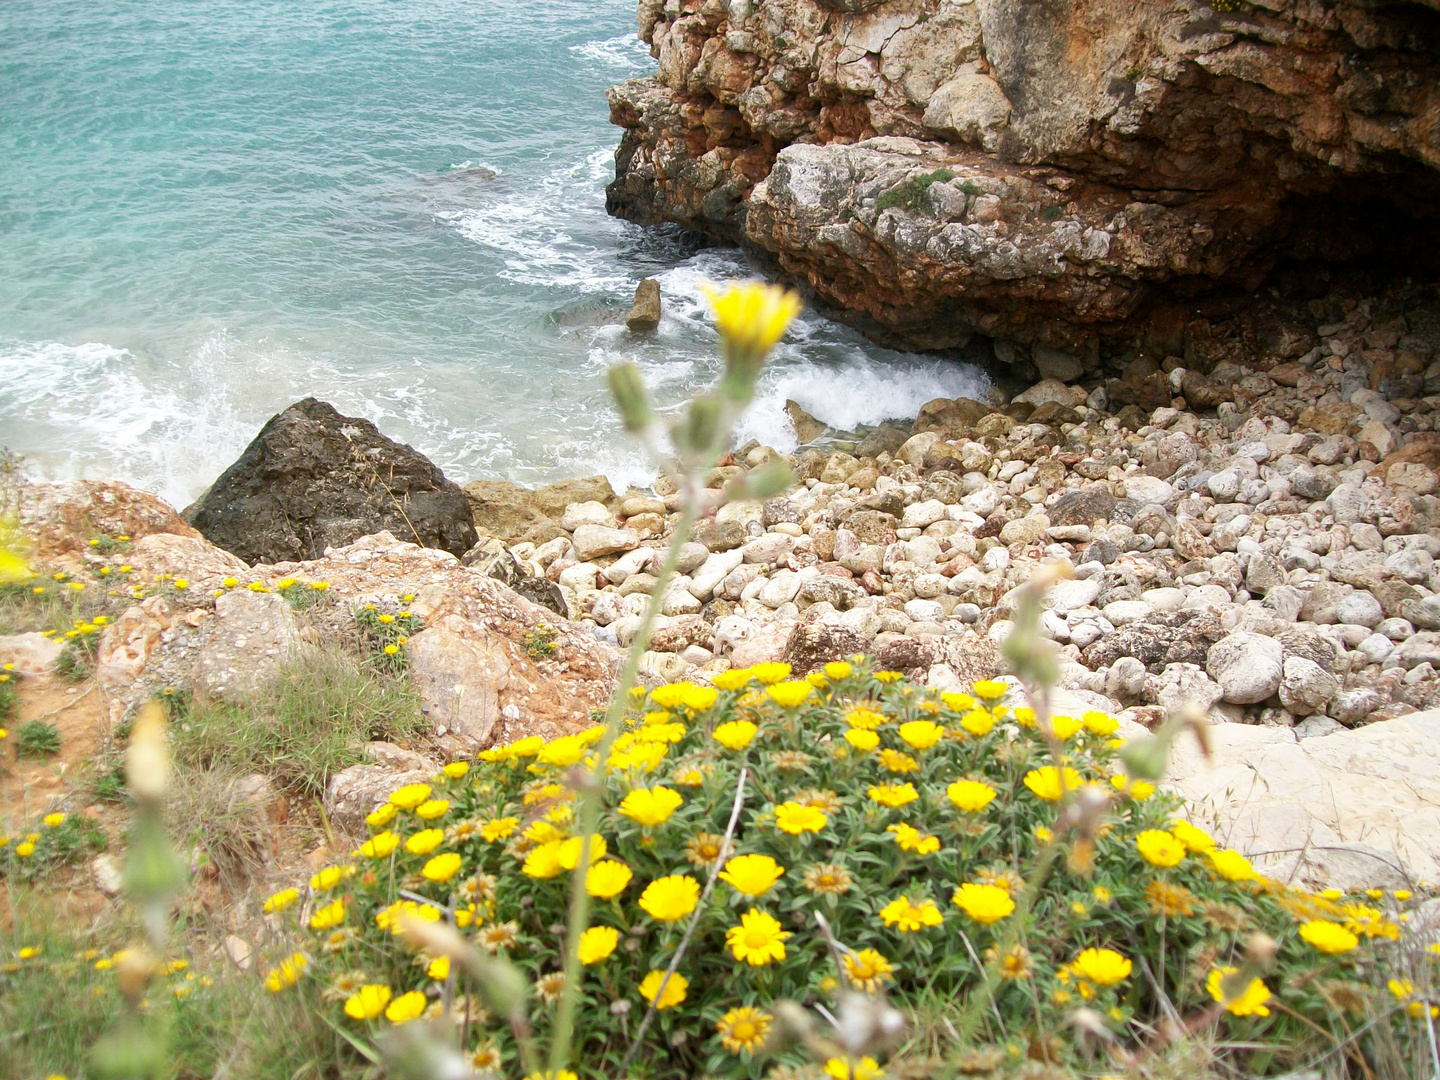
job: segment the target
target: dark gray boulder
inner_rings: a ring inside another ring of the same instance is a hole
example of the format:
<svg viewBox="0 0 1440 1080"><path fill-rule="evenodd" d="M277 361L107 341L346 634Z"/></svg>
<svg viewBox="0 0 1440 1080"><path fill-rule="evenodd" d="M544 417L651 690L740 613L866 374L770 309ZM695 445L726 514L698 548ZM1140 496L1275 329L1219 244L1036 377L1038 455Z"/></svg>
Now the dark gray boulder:
<svg viewBox="0 0 1440 1080"><path fill-rule="evenodd" d="M478 540L468 499L463 491L417 450L384 437L369 420L343 416L328 404L308 397L270 419L236 462L227 469L192 508L190 523L213 543L250 563L310 560L321 557L327 547L349 544L362 536L388 530L398 538L463 556Z"/></svg>

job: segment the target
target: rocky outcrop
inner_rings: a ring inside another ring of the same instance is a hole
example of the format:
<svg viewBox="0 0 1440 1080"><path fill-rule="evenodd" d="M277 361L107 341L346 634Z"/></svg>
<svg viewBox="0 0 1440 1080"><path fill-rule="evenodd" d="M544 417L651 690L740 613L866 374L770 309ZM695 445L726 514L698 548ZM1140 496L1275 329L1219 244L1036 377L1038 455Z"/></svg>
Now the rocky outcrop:
<svg viewBox="0 0 1440 1080"><path fill-rule="evenodd" d="M1133 326L1162 289L1173 298L1218 286L1255 287L1281 258L1344 259L1381 253L1434 262L1418 236L1435 234L1440 186L1440 11L1428 0L1379 3L1238 2L926 0L640 0L639 32L659 61L658 74L610 90L611 121L625 129L607 202L610 212L643 223L669 221L761 252L877 337L927 349L961 344L976 329L996 337L1078 350L1090 338Z"/></svg>
<svg viewBox="0 0 1440 1080"><path fill-rule="evenodd" d="M328 404L309 397L271 418L237 461L203 495L191 513L191 522L209 541L251 563L320 558L328 547L350 544L362 536L387 530L421 545L463 555L478 538L464 492L418 451L384 437L371 421L343 416Z"/></svg>

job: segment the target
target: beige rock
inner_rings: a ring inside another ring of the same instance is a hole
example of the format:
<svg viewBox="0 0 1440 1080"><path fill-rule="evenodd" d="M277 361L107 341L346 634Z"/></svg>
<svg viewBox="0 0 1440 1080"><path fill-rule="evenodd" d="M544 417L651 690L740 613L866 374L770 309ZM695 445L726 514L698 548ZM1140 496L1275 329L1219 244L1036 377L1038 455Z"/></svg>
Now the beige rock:
<svg viewBox="0 0 1440 1080"><path fill-rule="evenodd" d="M1000 131L1009 122L1011 103L1000 86L994 79L972 67L966 67L939 87L928 101L922 120L924 127L947 138L993 151L998 146Z"/></svg>
<svg viewBox="0 0 1440 1080"><path fill-rule="evenodd" d="M13 664L16 671L25 674L35 675L48 673L54 670L56 662L63 648L63 643L52 640L37 632L0 636L0 665Z"/></svg>
<svg viewBox="0 0 1440 1080"><path fill-rule="evenodd" d="M273 682L283 665L295 658L302 645L294 614L286 601L278 594L234 590L215 599L215 616L207 621L194 672L196 693L243 704L247 697L261 691ZM153 627L144 627L145 640L154 631Z"/></svg>
<svg viewBox="0 0 1440 1080"><path fill-rule="evenodd" d="M452 734L472 751L489 745L501 716L501 693L510 689L510 641L496 634L453 631L442 624L424 630L410 638L411 676L419 692L424 713L440 734Z"/></svg>
<svg viewBox="0 0 1440 1080"><path fill-rule="evenodd" d="M1440 710L1432 710L1318 738L1298 740L1291 729L1226 723L1209 728L1212 757L1206 762L1194 740L1183 736L1173 751L1168 783L1188 801L1193 821L1212 829L1219 840L1251 856L1267 873L1294 875L1304 885L1355 888L1432 879L1440 872Z"/></svg>

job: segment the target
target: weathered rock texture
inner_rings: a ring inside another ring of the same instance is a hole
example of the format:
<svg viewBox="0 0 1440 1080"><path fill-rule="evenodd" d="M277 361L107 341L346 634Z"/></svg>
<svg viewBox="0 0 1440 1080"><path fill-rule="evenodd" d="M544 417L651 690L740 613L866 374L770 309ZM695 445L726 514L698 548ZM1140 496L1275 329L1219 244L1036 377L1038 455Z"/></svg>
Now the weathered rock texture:
<svg viewBox="0 0 1440 1080"><path fill-rule="evenodd" d="M611 89L611 119L625 129L607 202L610 212L643 223L669 221L762 251L876 336L930 349L958 345L975 329L1006 339L1071 346L1131 324L1163 282L1181 295L1218 282L1253 288L1281 257L1348 259L1436 232L1440 177L1440 11L1433 0L1369 4L1299 0L1207 4L1192 0L640 0L639 32L659 61L659 74Z"/></svg>
<svg viewBox="0 0 1440 1080"><path fill-rule="evenodd" d="M463 555L478 540L468 502L462 490L417 450L384 437L371 421L343 416L328 404L307 397L271 419L233 465L225 471L197 503L190 521L208 540L250 563L321 558L326 548L342 546L364 536L387 530L421 545Z"/></svg>

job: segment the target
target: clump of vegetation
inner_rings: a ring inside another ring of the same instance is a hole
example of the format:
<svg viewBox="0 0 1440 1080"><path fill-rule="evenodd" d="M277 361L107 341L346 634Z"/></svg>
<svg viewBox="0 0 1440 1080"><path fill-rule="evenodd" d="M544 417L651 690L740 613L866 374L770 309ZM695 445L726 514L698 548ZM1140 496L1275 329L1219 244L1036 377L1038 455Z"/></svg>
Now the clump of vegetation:
<svg viewBox="0 0 1440 1080"><path fill-rule="evenodd" d="M17 756L24 758L41 758L55 755L60 751L62 742L60 731L56 725L39 719L34 719L21 724L16 730L15 736Z"/></svg>
<svg viewBox="0 0 1440 1080"><path fill-rule="evenodd" d="M558 651L557 637L558 633L554 627L547 623L542 622L525 632L523 639L527 654L533 658L539 659L551 657Z"/></svg>
<svg viewBox="0 0 1440 1080"><path fill-rule="evenodd" d="M293 610L302 611L333 602L333 595L329 590L329 583L325 581L317 581L305 583L292 578L284 578L276 583L276 588Z"/></svg>
<svg viewBox="0 0 1440 1080"><path fill-rule="evenodd" d="M332 773L362 761L364 744L372 740L405 739L424 727L415 690L397 675L362 662L339 646L304 652L299 659L282 668L271 690L239 706L220 702L180 701L174 704L176 719L171 732L177 762L193 770L215 770L233 778L261 772L286 789L311 798L322 794Z"/></svg>
<svg viewBox="0 0 1440 1080"><path fill-rule="evenodd" d="M410 637L423 628L423 621L404 606L414 599L412 593L399 597L399 606L394 612L382 610L374 603L367 604L354 613L355 622L360 632L362 645L379 666L396 673L403 671L408 664L406 649Z"/></svg>
<svg viewBox="0 0 1440 1080"><path fill-rule="evenodd" d="M980 1050L1004 1073L1040 1052L1059 1076L1119 1069L1153 1055L1174 1022L1225 1042L1226 1069L1244 1074L1311 1067L1340 1047L1367 1054L1352 1033L1371 1026L1395 1047L1421 1051L1429 972L1402 976L1401 922L1416 899L1411 894L1317 895L1269 878L1182 815L1180 801L1126 770L1114 718L1100 713L1044 718L1000 682L978 682L970 693L939 693L861 664L838 660L803 681L773 662L720 674L714 688L679 682L634 697L621 735L604 751L600 726L550 741L532 737L447 767L435 783L403 787L369 816L372 834L352 857L269 901L287 910L293 935L277 948L312 957L297 991L338 1026L366 1042L453 999L437 938L405 931L406 919L450 924L470 948L508 960L524 982L523 1023L475 1022L466 1050L482 1059L533 1068L531 1038L553 1034L564 959L559 937L583 842L592 860L582 884L598 907L582 938L576 1038L588 1075L621 1075L638 1052L656 1077L757 1076L764 1066L803 1068L818 1052L832 1076L877 1076L887 1048L919 1075L941 1075ZM864 1001L955 1032L942 1046L900 1048L814 1031L798 1045L790 1003L854 1017ZM574 770L597 752L605 754L598 827L586 843L576 829Z"/></svg>
<svg viewBox="0 0 1440 1080"><path fill-rule="evenodd" d="M46 815L35 825L34 830L14 837L0 837L0 876L8 881L16 879L35 881L57 867L79 862L105 848L105 836L96 823L86 816L56 811Z"/></svg>
<svg viewBox="0 0 1440 1080"><path fill-rule="evenodd" d="M56 661L56 669L63 676L73 681L82 681L94 674L98 647L98 635L106 620L104 616L97 616L100 622L82 621L66 633L66 640Z"/></svg>
<svg viewBox="0 0 1440 1080"><path fill-rule="evenodd" d="M950 170L941 168L931 172L912 176L901 184L881 194L877 199L875 204L877 213L890 209L899 209L914 214L924 213L926 209L926 193L931 185L938 183L945 183L955 179L955 174Z"/></svg>
<svg viewBox="0 0 1440 1080"><path fill-rule="evenodd" d="M0 730L3 730L3 725L11 720L17 711L19 704L19 694L17 681L13 671L13 664L6 664L4 670L0 670Z"/></svg>

